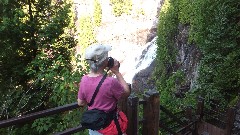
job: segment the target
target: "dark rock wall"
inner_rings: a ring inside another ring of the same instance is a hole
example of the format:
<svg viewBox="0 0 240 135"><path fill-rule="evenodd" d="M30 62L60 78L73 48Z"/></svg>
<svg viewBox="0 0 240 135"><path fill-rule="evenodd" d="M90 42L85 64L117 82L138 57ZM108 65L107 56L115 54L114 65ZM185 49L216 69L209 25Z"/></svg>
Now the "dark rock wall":
<svg viewBox="0 0 240 135"><path fill-rule="evenodd" d="M195 44L189 44L188 42L188 38L190 27L191 26L185 25L181 25L181 23L178 27L178 34L176 37L175 47L177 51L176 63L175 67L178 68L174 70L182 70L185 76L185 84L179 87L178 91L181 92L185 92L195 87L196 87L196 80L198 76L198 70L199 62L201 58L201 53L200 51Z"/></svg>
<svg viewBox="0 0 240 135"><path fill-rule="evenodd" d="M175 40L175 47L177 51L176 60L176 62L174 66L174 71L179 70L183 71L185 76L185 82L182 86L178 86L177 93L180 95L185 92L188 91L196 86L196 80L198 76L198 68L199 62L201 58L201 53L197 46L193 44L189 44L188 41L188 35L190 27L187 25L179 25L178 28L178 33ZM153 61L153 63L147 68L142 70L134 76L132 86L133 90L142 92L145 90L149 89L153 89L155 84L154 80L152 78L153 73L155 66L155 61ZM156 31L157 30L153 29L152 34L149 34L151 38L149 38L149 41L154 37L156 36Z"/></svg>

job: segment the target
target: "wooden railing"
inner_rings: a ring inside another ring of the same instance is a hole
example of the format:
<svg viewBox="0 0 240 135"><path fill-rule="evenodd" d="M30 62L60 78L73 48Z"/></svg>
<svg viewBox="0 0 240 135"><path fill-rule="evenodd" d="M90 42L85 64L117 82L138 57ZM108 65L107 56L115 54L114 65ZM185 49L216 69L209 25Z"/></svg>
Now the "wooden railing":
<svg viewBox="0 0 240 135"><path fill-rule="evenodd" d="M198 102L197 115L198 117L199 115L199 119L197 122L197 129L198 134L201 134L203 132L207 132L210 134L227 135L231 135L231 133L233 126L236 114L236 108L234 107L230 107L223 112L219 112L218 110L212 109L208 109L205 107L204 106L204 99L202 98L200 98ZM216 121L213 123L208 120L209 118L213 121L214 120ZM217 104L213 104L218 108L219 108ZM212 104L211 102L210 104Z"/></svg>
<svg viewBox="0 0 240 135"><path fill-rule="evenodd" d="M194 113L193 111L194 111L192 107L187 107L185 111L182 111L174 114L162 106L160 104L160 111L165 113L168 117L169 116L172 121L168 122L163 119L160 119L160 127L166 131L171 134L178 135L185 135L190 134L199 135L203 133L206 133L216 135L231 135L231 133L235 119L236 113L236 109L235 107L231 107L227 108L225 112L219 112L218 110L210 109L204 107L204 100L203 98L199 98L197 106ZM209 103L210 105L215 106L217 107L215 108L219 108L218 104ZM206 119L210 119L215 121L215 123L211 123ZM176 123L173 127L169 126L174 124L170 123L172 122ZM184 118L188 120L186 121L182 121L181 118ZM182 116L178 117L177 116L178 114L182 114ZM174 129L178 125L177 129L179 130L174 130ZM239 105L240 107L240 101L239 103L238 107ZM183 128L178 128L181 127Z"/></svg>
<svg viewBox="0 0 240 135"><path fill-rule="evenodd" d="M29 123L27 122L33 121L40 118L56 114L66 111L67 111L79 108L79 107L76 101L75 103L69 104L62 106L45 110L22 116L8 119L6 120L0 121L0 128L3 128L8 127L13 125L24 124ZM67 129L64 131L53 134L55 135L67 135L79 132L85 130L85 128L80 125L79 126ZM131 85L129 84L128 84L130 89L131 89ZM123 107L123 104L122 105Z"/></svg>
<svg viewBox="0 0 240 135"><path fill-rule="evenodd" d="M203 123L206 115L204 109L204 100L199 100L196 110L193 114L193 108L188 107L183 111L174 114L166 108L160 104L160 97L158 91L154 90L149 90L143 94L142 99L133 94L131 94L128 98L120 100L118 104L119 109L123 111L127 115L128 119L128 123L127 134L130 135L136 135L140 134L145 135L158 135L160 128L165 130L172 134L177 135L200 134L201 127L209 123ZM0 121L0 128L6 127L19 124L24 124L30 121L40 118L70 110L80 107L75 103L70 104L34 113L19 117L13 118L6 120ZM228 116L226 122L226 127L223 129L224 133L223 135L230 135L233 124L235 113L234 108L229 108L226 116ZM178 124L177 130L173 130L174 127L167 127L165 121L160 119L160 111L166 114L175 122ZM85 130L80 124L79 126L71 128L61 132L55 133L55 135L64 135L71 134ZM177 118L178 114L182 114L181 118ZM184 121L182 120L183 116L186 120Z"/></svg>
<svg viewBox="0 0 240 135"><path fill-rule="evenodd" d="M37 112L31 114L25 115L18 117L13 118L1 121L0 122L0 128L8 127L14 125L26 123L30 121L32 121L36 119L48 116L59 113L66 111L67 111L78 108L79 106L78 107L77 103L71 103L73 104L69 104L62 106L58 107L45 110Z"/></svg>
<svg viewBox="0 0 240 135"><path fill-rule="evenodd" d="M147 135L157 135L159 131L159 113L160 109L159 93L156 91L152 90L147 92L143 95L143 99L139 100L138 96L132 95L127 98L128 99L123 99L118 103L120 110L122 110L127 116L129 121L128 125L127 134L132 135L138 135L139 131L139 125L141 125L142 129L142 134ZM7 120L0 121L0 128L3 128L19 124L25 124L30 121L40 118L67 111L78 108L78 107L77 103L73 103L71 104L49 109L19 117L12 118ZM61 132L55 133L55 135L62 135L75 133L81 131L85 130L84 129L80 124L78 127L74 127ZM139 118L138 109L139 111L139 106L140 104L143 108L143 117Z"/></svg>
<svg viewBox="0 0 240 135"><path fill-rule="evenodd" d="M62 106L45 110L38 112L22 116L21 117L17 117L1 121L0 122L0 128L3 128L8 127L14 125L22 124L26 124L26 123L34 120L40 118L52 115L66 111L72 110L77 108L79 107L77 103L78 102L70 104L69 104ZM84 129L80 124L80 126L73 128L67 130L63 132L57 133L55 134L61 135L70 134L85 130Z"/></svg>

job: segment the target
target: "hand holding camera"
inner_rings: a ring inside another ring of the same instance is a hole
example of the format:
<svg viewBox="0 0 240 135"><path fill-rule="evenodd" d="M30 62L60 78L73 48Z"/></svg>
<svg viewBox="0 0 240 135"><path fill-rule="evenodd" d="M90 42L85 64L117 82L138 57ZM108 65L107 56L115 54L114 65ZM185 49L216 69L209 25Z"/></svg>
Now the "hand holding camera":
<svg viewBox="0 0 240 135"><path fill-rule="evenodd" d="M109 67L111 71L115 74L119 72L119 69L120 65L119 61L116 61L118 60L111 58L113 57L109 57L108 60L108 69Z"/></svg>

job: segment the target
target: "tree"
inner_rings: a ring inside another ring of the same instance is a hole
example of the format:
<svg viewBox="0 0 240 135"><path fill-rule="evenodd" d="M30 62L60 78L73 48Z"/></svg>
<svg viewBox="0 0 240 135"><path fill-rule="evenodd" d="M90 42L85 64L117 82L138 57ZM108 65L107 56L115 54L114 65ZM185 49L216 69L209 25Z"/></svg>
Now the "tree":
<svg viewBox="0 0 240 135"><path fill-rule="evenodd" d="M102 21L102 10L101 5L99 1L100 0L94 0L94 15L93 13L94 22L96 26L100 26Z"/></svg>
<svg viewBox="0 0 240 135"><path fill-rule="evenodd" d="M0 101L1 105L1 120L53 107L69 103L76 102L77 87L73 84L81 79L80 78L84 72L80 68L82 67L73 68L72 62L77 60L74 59L75 47L77 42L74 38L75 34L74 21L75 16L73 12L71 0L62 1L56 0L49 0L51 1L41 0L36 1L32 0L11 1L3 0L0 4L1 9L0 14L0 45L1 43L0 60L1 65L0 68L1 72L0 77L0 88L2 95ZM76 116L78 112L72 112L67 115L63 114L42 119L36 121L32 124L28 124L21 128L12 127L8 132L11 134L46 134L62 130L67 127L77 124L78 121L73 121L72 118ZM53 124L55 122L62 123L61 125ZM32 126L37 129L30 130ZM51 124L46 123L46 121L51 122ZM5 129L3 132L7 132Z"/></svg>
<svg viewBox="0 0 240 135"><path fill-rule="evenodd" d="M84 56L85 55L84 52L85 48L86 48L91 44L96 43L96 36L94 30L95 26L94 28L94 23L91 16L81 16L78 21L79 21L79 26L77 27L79 35L78 33L78 37L79 41L78 43L80 46L81 47L80 56ZM82 57L80 58L81 62L81 65L84 66L84 57Z"/></svg>

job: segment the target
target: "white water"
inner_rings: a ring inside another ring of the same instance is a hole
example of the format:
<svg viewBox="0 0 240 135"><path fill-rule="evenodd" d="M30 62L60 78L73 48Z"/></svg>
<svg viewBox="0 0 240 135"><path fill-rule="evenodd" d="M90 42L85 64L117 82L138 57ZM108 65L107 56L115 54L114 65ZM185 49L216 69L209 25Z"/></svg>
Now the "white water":
<svg viewBox="0 0 240 135"><path fill-rule="evenodd" d="M146 44L146 48L145 48L140 52L144 52L142 51L144 50L148 51L144 54L137 54L135 57L133 54L129 53L130 59L127 58L122 64L120 71L125 72L124 78L128 84L129 83L132 84L132 80L135 74L136 74L140 71L147 68L153 61L156 57L156 52L157 48L156 41L157 37L155 37L152 41Z"/></svg>

